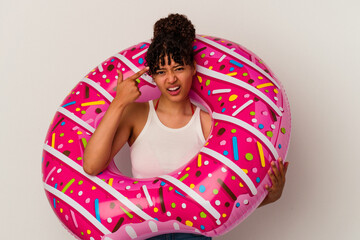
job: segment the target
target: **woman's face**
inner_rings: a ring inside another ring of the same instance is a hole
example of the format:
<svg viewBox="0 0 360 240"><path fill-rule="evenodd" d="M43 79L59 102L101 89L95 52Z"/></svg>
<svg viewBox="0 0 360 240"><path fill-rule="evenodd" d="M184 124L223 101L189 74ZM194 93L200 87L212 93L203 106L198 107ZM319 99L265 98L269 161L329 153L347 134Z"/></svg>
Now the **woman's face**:
<svg viewBox="0 0 360 240"><path fill-rule="evenodd" d="M188 96L192 83L192 79L196 72L195 64L194 62L194 66L188 65L182 65L175 62L172 58L170 65L165 61L165 65L159 65L159 70L152 76L154 80L161 92L163 96L167 98L172 101L180 101L188 98ZM167 56L164 57L167 61Z"/></svg>

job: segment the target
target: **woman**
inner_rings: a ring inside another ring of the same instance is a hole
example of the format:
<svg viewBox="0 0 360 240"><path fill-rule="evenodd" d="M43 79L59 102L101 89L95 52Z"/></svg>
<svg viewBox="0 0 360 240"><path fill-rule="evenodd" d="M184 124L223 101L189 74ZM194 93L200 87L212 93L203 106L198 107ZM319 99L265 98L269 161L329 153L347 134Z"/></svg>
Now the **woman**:
<svg viewBox="0 0 360 240"><path fill-rule="evenodd" d="M96 175L105 169L113 158L127 141L129 145L132 164L133 178L148 178L170 173L183 165L196 154L204 144L211 130L211 118L209 114L201 110L192 104L188 95L192 84L192 79L196 72L196 68L192 44L195 38L195 30L193 25L185 16L177 14L170 14L167 18L159 19L154 26L154 35L146 57L147 67L135 74L124 80L120 71L118 73L116 96L90 140L84 153L83 168L88 174ZM273 185L270 189L267 185L269 193L260 206L276 201L281 195L285 181L286 168L279 159L279 168L274 164L269 172ZM136 103L135 101L141 94L137 86L136 79L148 71L162 94L159 98L145 103ZM180 239L212 239L200 235L190 234L172 234ZM167 234L150 239L166 239Z"/></svg>

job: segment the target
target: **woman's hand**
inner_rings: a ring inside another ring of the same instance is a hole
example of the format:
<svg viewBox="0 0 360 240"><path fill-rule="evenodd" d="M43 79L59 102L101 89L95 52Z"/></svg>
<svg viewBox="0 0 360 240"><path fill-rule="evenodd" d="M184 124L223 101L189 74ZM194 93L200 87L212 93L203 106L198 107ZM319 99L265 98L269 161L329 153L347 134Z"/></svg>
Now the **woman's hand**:
<svg viewBox="0 0 360 240"><path fill-rule="evenodd" d="M147 67L141 70L133 75L124 80L123 81L123 76L120 70L117 70L118 75L116 92L116 96L114 100L115 102L119 102L124 106L128 105L130 103L134 102L141 94L138 87L138 83L136 80L147 71L150 69Z"/></svg>
<svg viewBox="0 0 360 240"><path fill-rule="evenodd" d="M268 173L272 183L272 187L268 187L270 186L266 184L265 188L268 192L268 194L263 201L259 206L259 207L277 201L281 196L284 188L285 182L285 176L288 168L289 162L286 162L284 166L281 158L279 158L278 161L278 168L276 165L275 161L271 161L271 169L269 169Z"/></svg>

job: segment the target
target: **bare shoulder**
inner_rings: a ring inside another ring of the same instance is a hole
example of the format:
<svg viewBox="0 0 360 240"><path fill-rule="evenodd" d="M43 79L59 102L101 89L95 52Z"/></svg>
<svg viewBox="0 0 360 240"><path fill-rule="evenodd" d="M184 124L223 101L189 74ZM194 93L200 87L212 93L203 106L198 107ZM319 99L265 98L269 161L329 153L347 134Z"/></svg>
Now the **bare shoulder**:
<svg viewBox="0 0 360 240"><path fill-rule="evenodd" d="M200 112L200 116L202 128L205 140L206 139L207 139L210 133L212 124L212 119L209 113L206 112L202 110Z"/></svg>

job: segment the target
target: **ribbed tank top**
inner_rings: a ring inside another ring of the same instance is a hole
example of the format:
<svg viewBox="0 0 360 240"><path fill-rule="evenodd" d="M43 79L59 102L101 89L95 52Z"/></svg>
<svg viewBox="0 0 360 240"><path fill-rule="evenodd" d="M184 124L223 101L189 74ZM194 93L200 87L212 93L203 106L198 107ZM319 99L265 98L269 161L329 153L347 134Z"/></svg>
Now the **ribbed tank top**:
<svg viewBox="0 0 360 240"><path fill-rule="evenodd" d="M153 101L149 101L149 111L147 121L143 129L130 148L130 154L132 165L132 173L134 178L150 178L169 173L177 169L189 161L198 153L205 143L205 139L202 130L200 116L200 108L197 107L190 121L183 127L175 129L165 126L159 119L154 108Z"/></svg>

